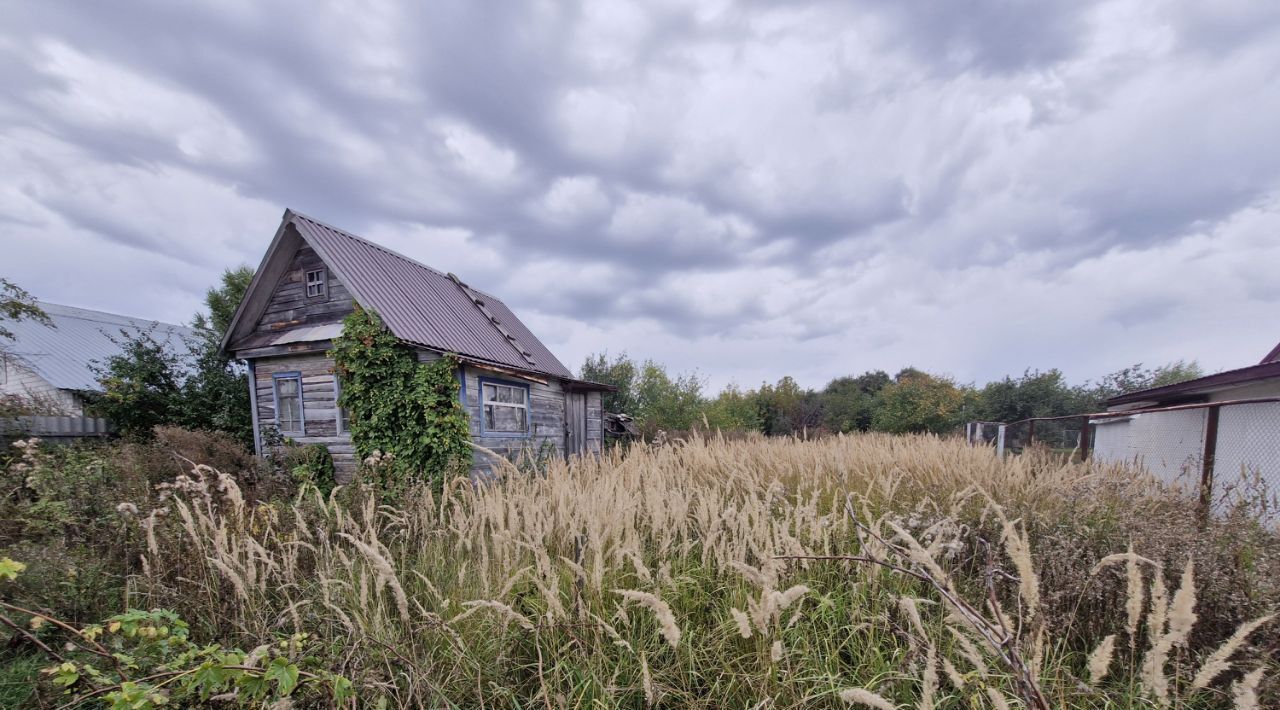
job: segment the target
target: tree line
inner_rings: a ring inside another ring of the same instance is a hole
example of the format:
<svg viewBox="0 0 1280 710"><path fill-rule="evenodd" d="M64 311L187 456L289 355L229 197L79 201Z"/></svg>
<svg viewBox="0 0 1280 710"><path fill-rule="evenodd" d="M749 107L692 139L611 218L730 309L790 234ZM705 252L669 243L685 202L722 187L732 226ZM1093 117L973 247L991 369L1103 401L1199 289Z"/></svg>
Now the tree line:
<svg viewBox="0 0 1280 710"><path fill-rule="evenodd" d="M834 378L822 389L805 389L790 376L746 390L733 383L713 394L706 391L706 380L696 373L671 374L664 366L650 359L638 363L625 353L611 357L606 352L588 356L580 371L581 378L611 385L617 389L604 395L605 411L633 415L644 434L702 428L726 431L757 431L771 436L827 432L881 431L895 433L954 431L966 421L1012 422L1032 417L1051 417L1099 411L1107 399L1125 393L1201 377L1203 372L1196 361L1177 361L1150 369L1138 364L1113 372L1092 383L1069 384L1059 369L1025 371L1020 377L1007 377L981 386L959 383L949 377L907 366L892 376L881 370Z"/></svg>
<svg viewBox="0 0 1280 710"><path fill-rule="evenodd" d="M580 370L580 377L616 387L604 396L605 411L634 415L644 434L702 428L780 435L865 431L945 433L973 420L1011 422L1033 417L1060 416L1098 411L1106 400L1120 394L1195 378L1204 374L1196 361L1177 361L1149 369L1137 363L1092 382L1070 385L1059 370L1031 370L980 386L959 383L949 377L907 366L892 376L881 370L834 378L821 389L805 388L789 375L749 390L732 383L714 394L708 392L705 378L695 372L673 374L652 359L638 362L627 355L589 355ZM253 276L253 269L244 266L224 271L218 284L206 290L204 309L190 321L196 336L187 343L186 352L174 352L147 332L119 334L120 353L94 365L103 392L91 402L92 411L111 420L126 436L147 437L156 425L168 424L227 432L248 446L253 440L246 369L220 352L218 344ZM29 293L0 278L0 322L30 319L48 321ZM0 326L0 348L11 335Z"/></svg>

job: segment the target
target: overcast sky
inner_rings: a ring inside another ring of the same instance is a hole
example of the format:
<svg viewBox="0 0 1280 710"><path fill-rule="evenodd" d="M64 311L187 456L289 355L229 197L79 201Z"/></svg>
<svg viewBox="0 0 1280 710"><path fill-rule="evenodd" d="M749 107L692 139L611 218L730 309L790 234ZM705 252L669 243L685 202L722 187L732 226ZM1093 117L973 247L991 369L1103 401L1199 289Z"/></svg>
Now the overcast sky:
<svg viewBox="0 0 1280 710"><path fill-rule="evenodd" d="M591 352L607 348L749 387L788 374L815 388L837 375L912 365L977 383L1026 369L1058 367L1077 382L1132 364L1195 358L1210 371L1254 364L1280 337L1280 1L1049 0L561 3L482 2L77 2L0 0L0 273L49 301L185 323L223 267L259 262L286 206L362 235L501 296L572 370Z"/></svg>

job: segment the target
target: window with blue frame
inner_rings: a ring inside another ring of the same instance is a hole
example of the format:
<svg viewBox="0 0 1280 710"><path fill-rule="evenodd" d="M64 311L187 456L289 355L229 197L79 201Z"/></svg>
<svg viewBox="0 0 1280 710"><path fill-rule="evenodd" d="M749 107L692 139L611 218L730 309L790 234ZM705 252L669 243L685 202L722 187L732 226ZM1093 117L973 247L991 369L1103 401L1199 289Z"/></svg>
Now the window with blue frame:
<svg viewBox="0 0 1280 710"><path fill-rule="evenodd" d="M529 389L527 385L506 381L481 378L481 428L483 434L492 434L518 436L528 435L530 418L529 398Z"/></svg>
<svg viewBox="0 0 1280 710"><path fill-rule="evenodd" d="M276 421L276 425L281 434L305 434L305 417L303 407L303 391L300 373L295 372L273 374Z"/></svg>

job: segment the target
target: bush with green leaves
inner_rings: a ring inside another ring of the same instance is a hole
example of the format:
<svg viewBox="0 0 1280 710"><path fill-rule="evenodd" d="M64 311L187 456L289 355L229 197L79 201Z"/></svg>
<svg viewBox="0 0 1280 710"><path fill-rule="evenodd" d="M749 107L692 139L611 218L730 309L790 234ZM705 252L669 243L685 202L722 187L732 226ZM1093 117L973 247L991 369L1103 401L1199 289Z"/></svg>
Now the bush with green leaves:
<svg viewBox="0 0 1280 710"><path fill-rule="evenodd" d="M193 706L206 704L215 698L249 707L283 699L328 702L340 707L355 699L351 681L328 670L306 633L294 633L263 644L248 652L218 644L200 644L191 638L188 625L172 611L131 609L97 624L80 627L9 602L0 597L0 622L54 663L41 671L47 680L69 697L68 705L81 706L92 703L105 707L144 710L164 705ZM22 562L0 557L0 584L12 583L26 568Z"/></svg>
<svg viewBox="0 0 1280 710"><path fill-rule="evenodd" d="M418 363L415 351L393 335L374 312L358 308L344 319L344 331L329 352L342 383L339 404L348 411L350 435L360 459L376 458L384 464L364 467L366 479L392 498L416 481L429 481L438 491L451 474L463 471L471 464L470 434L467 419L459 398L458 360L450 354L428 363Z"/></svg>

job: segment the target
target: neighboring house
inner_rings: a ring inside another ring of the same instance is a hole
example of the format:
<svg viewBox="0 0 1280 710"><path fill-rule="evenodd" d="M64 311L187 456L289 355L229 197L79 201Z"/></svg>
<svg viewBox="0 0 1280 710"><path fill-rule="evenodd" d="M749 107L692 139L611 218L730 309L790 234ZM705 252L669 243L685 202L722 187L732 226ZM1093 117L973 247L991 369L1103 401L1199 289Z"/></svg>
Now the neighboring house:
<svg viewBox="0 0 1280 710"><path fill-rule="evenodd" d="M378 314L395 337L416 350L419 361L428 362L450 352L459 358L460 395L467 414L473 442L510 459L523 452L568 455L600 452L603 439L601 393L610 387L577 379L498 298L471 288L453 274L442 273L373 243L288 209L222 341L223 350L249 363L257 451L263 453L263 428L271 428L299 443L324 443L333 455L341 480L348 480L357 467L344 413L336 405L341 386L327 352L356 304ZM503 464L477 451L472 475L484 476Z"/></svg>
<svg viewBox="0 0 1280 710"><path fill-rule="evenodd" d="M1216 407L1190 408L1093 419L1095 461L1141 461L1153 473L1167 482L1199 484L1207 451L1212 451L1213 469L1218 480L1233 480L1242 471L1253 472L1280 485L1280 402L1259 402ZM1189 405L1280 397L1280 344L1258 364L1169 385L1142 390L1111 398L1105 403L1109 412L1123 412ZM1213 444L1206 450L1206 441L1212 437Z"/></svg>
<svg viewBox="0 0 1280 710"><path fill-rule="evenodd" d="M194 335L193 330L181 326L68 306L39 302L38 306L49 316L53 327L29 319L4 324L16 337L11 341L0 341L0 395L21 397L69 416L83 416L86 394L101 391L93 366L120 352L119 341L123 331L134 335L147 331L159 342L167 345L178 353L186 353L184 339Z"/></svg>

